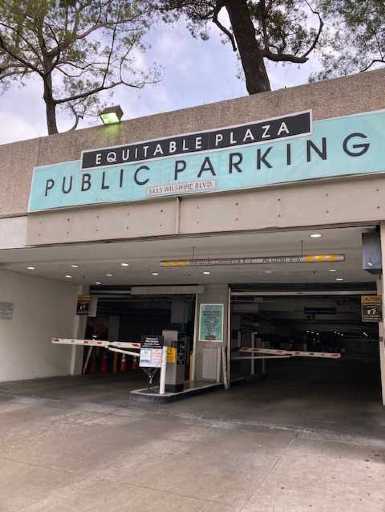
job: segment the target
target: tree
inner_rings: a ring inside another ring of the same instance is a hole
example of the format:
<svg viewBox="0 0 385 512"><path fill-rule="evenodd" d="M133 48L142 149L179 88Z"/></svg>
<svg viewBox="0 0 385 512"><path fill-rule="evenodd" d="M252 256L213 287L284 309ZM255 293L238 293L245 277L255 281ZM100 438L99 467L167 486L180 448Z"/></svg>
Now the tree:
<svg viewBox="0 0 385 512"><path fill-rule="evenodd" d="M208 37L207 28L210 22L214 23L231 43L233 50L238 52L245 76L247 91L251 94L272 90L266 68L266 60L299 64L307 62L311 52L317 47L323 28L323 22L319 13L313 9L309 0L173 0L153 0L167 21L172 21L183 15L187 17L189 29L194 36ZM227 13L229 21L229 28L225 23L220 21L222 11Z"/></svg>
<svg viewBox="0 0 385 512"><path fill-rule="evenodd" d="M45 103L48 134L58 133L57 116L57 109L61 107L69 109L75 117L73 129L77 126L79 119L93 110L100 104L99 92L112 90L120 86L140 88L156 78L156 71L144 72L135 65L135 52L143 47L141 42L148 25L147 20L147 13L140 1L132 0L0 0L0 83L5 88L10 86L12 81L18 81L25 85L27 77L37 77L41 80L43 97Z"/></svg>
<svg viewBox="0 0 385 512"><path fill-rule="evenodd" d="M360 71L365 71L377 66L385 64L385 0L319 0L319 7L330 25L330 29L322 51L322 60L323 68L321 72L316 75L311 79L321 79L345 75Z"/></svg>

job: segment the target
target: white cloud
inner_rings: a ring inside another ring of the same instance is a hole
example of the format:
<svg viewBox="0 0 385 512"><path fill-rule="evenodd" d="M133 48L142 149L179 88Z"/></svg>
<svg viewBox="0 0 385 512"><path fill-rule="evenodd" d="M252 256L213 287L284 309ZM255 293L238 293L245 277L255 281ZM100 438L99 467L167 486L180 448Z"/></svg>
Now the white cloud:
<svg viewBox="0 0 385 512"><path fill-rule="evenodd" d="M21 140L33 138L40 136L43 130L26 117L11 111L4 111L0 113L0 124L1 128L0 135L0 140L1 144L13 142L16 140Z"/></svg>

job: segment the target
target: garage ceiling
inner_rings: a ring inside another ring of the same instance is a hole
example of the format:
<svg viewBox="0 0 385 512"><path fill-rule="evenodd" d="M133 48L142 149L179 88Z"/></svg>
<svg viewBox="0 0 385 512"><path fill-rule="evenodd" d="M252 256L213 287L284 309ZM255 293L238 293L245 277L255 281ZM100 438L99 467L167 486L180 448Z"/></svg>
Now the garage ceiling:
<svg viewBox="0 0 385 512"><path fill-rule="evenodd" d="M361 233L372 228L352 227L316 231L322 235L320 238L311 238L312 231L290 231L266 233L228 234L189 238L131 241L108 243L79 244L0 251L0 264L2 268L32 275L72 282L77 284L94 285L98 282L104 285L194 284L217 283L237 283L241 284L262 283L336 283L337 277L347 283L374 282L376 278L362 269ZM258 265L165 269L160 267L160 260L172 258L187 258L298 255L307 254L316 254L341 253L346 255L346 261L341 263Z"/></svg>

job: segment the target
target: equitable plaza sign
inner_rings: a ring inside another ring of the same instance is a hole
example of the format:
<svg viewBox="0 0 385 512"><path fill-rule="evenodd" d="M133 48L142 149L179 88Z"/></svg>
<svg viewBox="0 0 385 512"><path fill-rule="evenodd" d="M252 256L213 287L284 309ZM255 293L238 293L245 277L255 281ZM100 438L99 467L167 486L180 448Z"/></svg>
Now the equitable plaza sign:
<svg viewBox="0 0 385 512"><path fill-rule="evenodd" d="M215 150L241 146L253 143L262 142L309 134L311 133L311 112L294 114L269 120L222 129L190 134L115 147L82 152L82 170L121 164L129 162L137 162L198 152Z"/></svg>
<svg viewBox="0 0 385 512"><path fill-rule="evenodd" d="M310 112L298 113L249 124L113 147L82 152L81 160L38 167L34 168L29 205L30 212L92 204L133 202L159 197L257 188L275 184L359 174L367 174L385 171L383 152L385 145L385 111L374 112L312 122Z"/></svg>

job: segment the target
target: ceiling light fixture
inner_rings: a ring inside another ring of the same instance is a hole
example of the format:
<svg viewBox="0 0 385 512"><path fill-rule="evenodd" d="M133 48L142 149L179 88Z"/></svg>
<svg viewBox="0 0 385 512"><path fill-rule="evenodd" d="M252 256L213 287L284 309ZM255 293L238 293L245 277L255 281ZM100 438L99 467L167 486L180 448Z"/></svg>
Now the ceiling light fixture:
<svg viewBox="0 0 385 512"><path fill-rule="evenodd" d="M322 236L322 234L320 233L312 233L311 235L310 233L310 238L316 239L317 238L321 238Z"/></svg>
<svg viewBox="0 0 385 512"><path fill-rule="evenodd" d="M72 264L71 267L75 269L80 267L78 266L80 265L75 264Z"/></svg>
<svg viewBox="0 0 385 512"><path fill-rule="evenodd" d="M330 269L327 271L331 272L335 272L338 270L334 269Z"/></svg>
<svg viewBox="0 0 385 512"><path fill-rule="evenodd" d="M336 281L342 281L345 280L341 277L338 277L337 276Z"/></svg>
<svg viewBox="0 0 385 512"><path fill-rule="evenodd" d="M212 273L209 271L203 271L203 274L205 275L209 275Z"/></svg>
<svg viewBox="0 0 385 512"><path fill-rule="evenodd" d="M130 265L128 263L122 262L121 265L121 267L127 267Z"/></svg>
<svg viewBox="0 0 385 512"><path fill-rule="evenodd" d="M27 266L26 268L29 270L34 270L37 268L34 266Z"/></svg>
<svg viewBox="0 0 385 512"><path fill-rule="evenodd" d="M72 275L68 274L66 274L65 277L69 279L73 278L72 277Z"/></svg>
<svg viewBox="0 0 385 512"><path fill-rule="evenodd" d="M112 277L112 275L113 274L109 273L104 274L107 276L105 277Z"/></svg>
<svg viewBox="0 0 385 512"><path fill-rule="evenodd" d="M102 285L103 284L99 281L95 281L97 282L94 284L98 285Z"/></svg>
<svg viewBox="0 0 385 512"><path fill-rule="evenodd" d="M154 276L158 276L160 274L157 272L152 272L153 277Z"/></svg>
<svg viewBox="0 0 385 512"><path fill-rule="evenodd" d="M269 270L265 270L264 273L267 274L271 274L274 272L272 270L268 269Z"/></svg>

